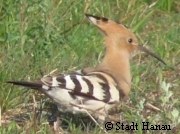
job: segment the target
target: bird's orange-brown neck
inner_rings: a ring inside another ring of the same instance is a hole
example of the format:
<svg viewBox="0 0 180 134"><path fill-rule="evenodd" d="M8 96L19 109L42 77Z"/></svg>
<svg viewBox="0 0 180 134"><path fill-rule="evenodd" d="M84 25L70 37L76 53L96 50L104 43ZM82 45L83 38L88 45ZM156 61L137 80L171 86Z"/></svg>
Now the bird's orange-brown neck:
<svg viewBox="0 0 180 134"><path fill-rule="evenodd" d="M107 47L106 50L106 52L101 64L98 65L96 69L98 70L105 71L109 73L114 77L117 82L120 89L126 97L128 95L131 87L131 80L130 65L129 61L130 57L129 52L124 50L121 51L116 49L115 47Z"/></svg>

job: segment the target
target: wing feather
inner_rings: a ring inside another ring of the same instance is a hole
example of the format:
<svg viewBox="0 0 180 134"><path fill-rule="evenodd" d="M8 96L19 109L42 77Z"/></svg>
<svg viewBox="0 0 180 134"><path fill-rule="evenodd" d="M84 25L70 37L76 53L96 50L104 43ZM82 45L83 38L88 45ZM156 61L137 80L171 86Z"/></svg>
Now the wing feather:
<svg viewBox="0 0 180 134"><path fill-rule="evenodd" d="M54 88L51 88L51 89L53 93L53 89L56 88L56 90L61 90L63 89L67 90L71 97L75 98L77 97L86 99L92 99L105 102L106 103L112 101L113 98L113 100L117 100L119 99L119 95L115 81L108 74L101 72L93 72L86 75L79 74L75 74L63 75L52 78L52 82L48 82L51 83L49 86ZM116 90L115 95L113 92Z"/></svg>

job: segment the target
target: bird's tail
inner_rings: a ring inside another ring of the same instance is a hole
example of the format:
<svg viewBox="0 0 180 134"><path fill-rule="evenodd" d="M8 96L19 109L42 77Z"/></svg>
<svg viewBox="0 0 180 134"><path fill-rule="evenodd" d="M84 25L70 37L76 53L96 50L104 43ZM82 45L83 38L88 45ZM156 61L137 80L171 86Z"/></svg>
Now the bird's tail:
<svg viewBox="0 0 180 134"><path fill-rule="evenodd" d="M7 83L12 83L10 84L17 85L27 87L29 88L39 90L37 89L42 89L42 82L38 81L40 82L35 82L21 81L7 81Z"/></svg>

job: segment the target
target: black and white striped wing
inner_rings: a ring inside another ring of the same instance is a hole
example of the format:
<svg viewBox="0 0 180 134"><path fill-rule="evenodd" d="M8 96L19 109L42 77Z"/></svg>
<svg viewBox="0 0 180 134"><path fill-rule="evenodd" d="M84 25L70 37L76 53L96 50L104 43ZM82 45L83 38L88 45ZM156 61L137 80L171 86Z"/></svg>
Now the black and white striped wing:
<svg viewBox="0 0 180 134"><path fill-rule="evenodd" d="M99 103L99 107L101 105L108 104L112 104L120 101L120 92L117 88L117 85L113 78L109 75L103 72L91 72L93 73L86 74L86 75L78 73L76 74L62 75L54 77L49 76L45 77L41 80L43 83L42 88L47 95L58 103L61 104L68 105L71 103L79 105L81 104L86 105L93 105L96 110L95 105ZM99 108L98 105L97 108ZM92 109L94 108L89 108Z"/></svg>

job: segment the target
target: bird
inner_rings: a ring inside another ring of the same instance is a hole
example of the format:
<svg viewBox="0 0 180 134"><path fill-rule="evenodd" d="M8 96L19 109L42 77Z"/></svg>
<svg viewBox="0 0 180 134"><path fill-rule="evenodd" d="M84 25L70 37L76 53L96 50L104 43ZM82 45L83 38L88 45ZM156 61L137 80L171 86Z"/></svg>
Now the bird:
<svg viewBox="0 0 180 134"><path fill-rule="evenodd" d="M105 54L101 62L94 67L85 68L71 73L59 74L55 74L51 73L42 77L41 79L33 81L19 81L15 80L7 81L9 83L16 85L27 87L27 89L33 89L39 91L43 93L48 97L52 99L58 107L59 110L69 111L75 113L85 113L88 111L101 120L105 120L108 115L108 110L112 108L117 104L119 104L122 98L128 96L130 92L131 88L131 80L132 78L130 68L130 61L132 58L134 53L138 52L138 51L147 53L157 59L164 64L166 64L164 61L151 51L142 45L139 44L135 34L128 28L121 23L112 20L104 17L100 17L89 14L84 14L91 24L92 24L96 27L102 32L104 39Z"/></svg>

